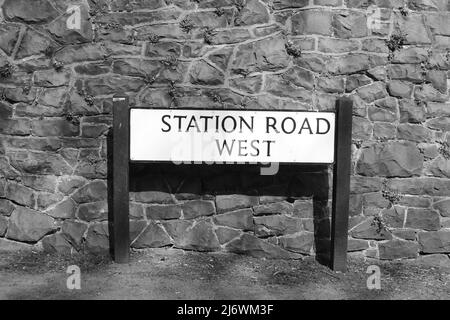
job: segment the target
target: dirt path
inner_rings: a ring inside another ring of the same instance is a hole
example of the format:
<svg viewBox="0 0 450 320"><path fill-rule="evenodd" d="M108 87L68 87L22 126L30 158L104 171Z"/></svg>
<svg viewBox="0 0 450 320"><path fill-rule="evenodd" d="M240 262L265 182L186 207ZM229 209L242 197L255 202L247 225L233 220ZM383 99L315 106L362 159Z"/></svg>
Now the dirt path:
<svg viewBox="0 0 450 320"><path fill-rule="evenodd" d="M378 263L381 270L381 290L368 290L366 285L367 277L366 270L373 262L351 259L349 263L349 271L345 274L336 274L311 259L300 261L288 261L257 259L239 255L205 254L169 249L159 249L133 253L131 261L128 265L119 265L111 262L109 257L95 256L60 256L29 252L15 253L0 253L0 299L450 299L450 270L445 268L433 268L405 262ZM81 268L81 290L68 290L66 286L67 274L67 266L76 264Z"/></svg>

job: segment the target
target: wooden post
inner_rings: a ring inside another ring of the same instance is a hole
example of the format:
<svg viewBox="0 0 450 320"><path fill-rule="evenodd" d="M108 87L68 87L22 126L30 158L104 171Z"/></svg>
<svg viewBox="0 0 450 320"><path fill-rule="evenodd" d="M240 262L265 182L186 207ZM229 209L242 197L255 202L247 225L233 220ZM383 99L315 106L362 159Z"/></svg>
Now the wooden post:
<svg viewBox="0 0 450 320"><path fill-rule="evenodd" d="M333 190L332 213L331 238L331 268L335 271L345 272L347 265L348 220L349 216L350 171L351 167L351 149L352 127L352 101L347 98L342 98L337 101L336 110L335 147L335 162L333 172Z"/></svg>
<svg viewBox="0 0 450 320"><path fill-rule="evenodd" d="M120 263L129 263L129 247L130 243L129 226L129 101L126 95L119 94L114 96L113 101L113 148L112 171L112 213L113 247L113 253L115 262Z"/></svg>

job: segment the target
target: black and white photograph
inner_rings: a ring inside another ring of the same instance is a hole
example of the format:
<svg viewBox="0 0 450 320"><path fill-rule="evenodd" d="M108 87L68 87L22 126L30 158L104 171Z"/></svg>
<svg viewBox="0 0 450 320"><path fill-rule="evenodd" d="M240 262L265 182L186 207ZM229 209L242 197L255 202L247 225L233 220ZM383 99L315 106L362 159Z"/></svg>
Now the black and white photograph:
<svg viewBox="0 0 450 320"><path fill-rule="evenodd" d="M298 303L314 300L450 300L450 5L446 0L0 0L0 300L144 300L169 319L284 319L298 311Z"/></svg>

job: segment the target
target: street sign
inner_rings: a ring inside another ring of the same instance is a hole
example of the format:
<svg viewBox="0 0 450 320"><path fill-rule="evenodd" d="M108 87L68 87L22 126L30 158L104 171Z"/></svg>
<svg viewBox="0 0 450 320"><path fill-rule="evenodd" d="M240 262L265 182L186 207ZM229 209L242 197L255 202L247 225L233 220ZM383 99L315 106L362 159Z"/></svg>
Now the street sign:
<svg viewBox="0 0 450 320"><path fill-rule="evenodd" d="M155 109L134 108L130 109L130 161L171 161L175 163L197 163L250 162L267 163L271 162L284 163L306 163L329 164L334 162L335 114L328 112L268 111L218 110L166 109Z"/></svg>

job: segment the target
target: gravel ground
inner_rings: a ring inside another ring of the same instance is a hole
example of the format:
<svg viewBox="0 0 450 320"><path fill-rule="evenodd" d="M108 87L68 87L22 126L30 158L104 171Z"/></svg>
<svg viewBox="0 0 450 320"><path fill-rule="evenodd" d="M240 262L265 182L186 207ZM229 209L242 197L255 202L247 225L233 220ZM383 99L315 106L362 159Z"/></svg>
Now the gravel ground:
<svg viewBox="0 0 450 320"><path fill-rule="evenodd" d="M450 299L450 269L443 267L432 267L408 261L394 262L365 261L360 258L349 258L349 271L344 274L333 272L310 258L300 261L258 259L240 255L228 254L212 254L189 252L172 249L154 249L131 253L131 263L121 265L113 263L108 256L94 255L83 255L61 256L29 251L0 253L0 299L209 299L383 299ZM81 270L81 290L70 290L66 288L67 268L71 265L78 265ZM366 273L367 266L377 264L381 270L381 290L369 290L366 284L369 274Z"/></svg>

